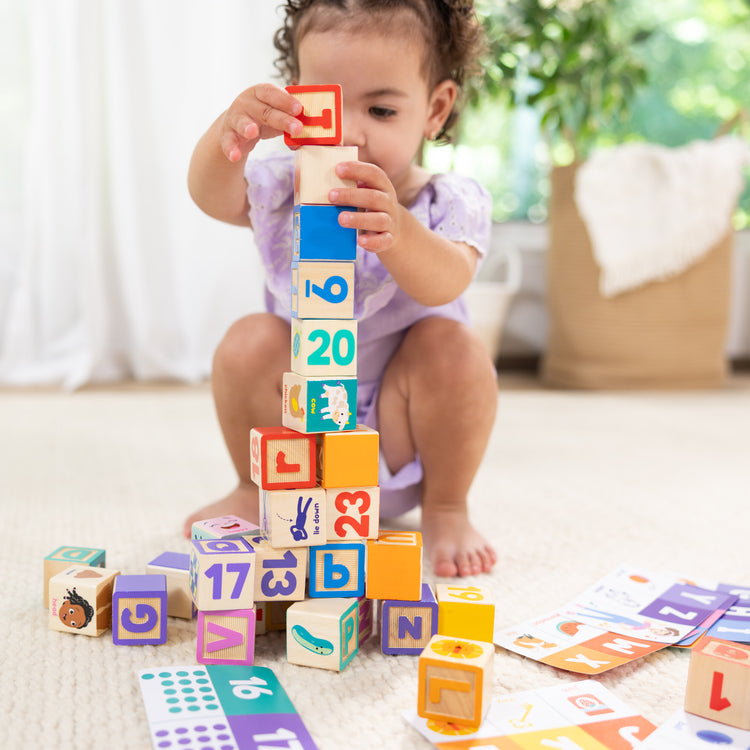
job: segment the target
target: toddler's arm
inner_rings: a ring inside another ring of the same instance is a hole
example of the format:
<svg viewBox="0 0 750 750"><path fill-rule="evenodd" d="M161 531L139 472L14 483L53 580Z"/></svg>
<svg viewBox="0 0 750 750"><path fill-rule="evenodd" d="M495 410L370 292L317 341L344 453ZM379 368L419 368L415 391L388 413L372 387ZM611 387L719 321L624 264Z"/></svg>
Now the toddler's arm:
<svg viewBox="0 0 750 750"><path fill-rule="evenodd" d="M244 166L247 156L261 139L272 138L285 132L298 136L304 126L295 116L301 113L302 105L286 91L272 84L260 84L243 91L225 112L221 114L199 141L193 153L188 174L188 186L191 197L204 212L217 219L237 225L250 226L248 215L247 185L244 176Z"/></svg>

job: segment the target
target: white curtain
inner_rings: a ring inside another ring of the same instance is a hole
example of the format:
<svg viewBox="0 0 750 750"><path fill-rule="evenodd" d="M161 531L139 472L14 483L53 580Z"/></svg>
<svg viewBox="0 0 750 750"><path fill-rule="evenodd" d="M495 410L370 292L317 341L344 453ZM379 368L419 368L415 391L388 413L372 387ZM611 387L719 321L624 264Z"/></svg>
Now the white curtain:
<svg viewBox="0 0 750 750"><path fill-rule="evenodd" d="M275 1L259 0L0 0L0 63L3 130L0 157L0 384L60 384L65 388L125 378L199 380L209 375L212 352L231 320L261 307L262 281L250 230L226 226L203 215L190 201L185 183L189 158L198 137L244 87L273 77L272 33L278 24Z"/></svg>

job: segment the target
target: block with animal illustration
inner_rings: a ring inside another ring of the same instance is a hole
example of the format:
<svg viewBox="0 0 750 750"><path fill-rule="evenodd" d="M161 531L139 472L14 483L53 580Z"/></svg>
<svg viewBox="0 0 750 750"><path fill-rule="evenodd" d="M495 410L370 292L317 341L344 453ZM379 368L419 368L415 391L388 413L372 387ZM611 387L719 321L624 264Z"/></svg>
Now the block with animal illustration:
<svg viewBox="0 0 750 750"><path fill-rule="evenodd" d="M439 611L437 632L441 635L484 641L492 641L494 636L494 621L495 609L494 598L490 589L482 586L439 583L436 586L436 596Z"/></svg>
<svg viewBox="0 0 750 750"><path fill-rule="evenodd" d="M190 579L189 575L190 557L189 553L181 553L166 551L146 564L146 574L160 574L165 576L167 585L167 615L187 619L192 619L197 611L193 603L190 588Z"/></svg>
<svg viewBox="0 0 750 750"><path fill-rule="evenodd" d="M343 139L342 116L342 90L339 84L316 84L314 85L291 85L286 87L286 91L292 95L302 104L303 110L296 118L304 125L302 131L297 137L284 132L284 141L288 146L321 145L334 146L340 144Z"/></svg>
<svg viewBox="0 0 750 750"><path fill-rule="evenodd" d="M115 580L119 574L118 570L75 564L68 567L51 578L49 582L49 627L53 630L95 636L99 636L112 625L112 596Z"/></svg>
<svg viewBox="0 0 750 750"><path fill-rule="evenodd" d="M264 489L303 488L314 487L316 483L316 448L314 435L306 435L281 426L276 427L257 427L250 430L251 480Z"/></svg>
<svg viewBox="0 0 750 750"><path fill-rule="evenodd" d="M347 598L322 598L293 603L287 611L287 659L290 663L338 671L342 671L359 650L359 634L358 619L359 603L357 599Z"/></svg>
<svg viewBox="0 0 750 750"><path fill-rule="evenodd" d="M227 515L225 516L197 521L192 524L191 531L191 539L213 539L236 538L257 532L258 528L256 524L253 524L235 515Z"/></svg>
<svg viewBox="0 0 750 750"><path fill-rule="evenodd" d="M282 548L272 546L263 535L244 537L255 549L256 569L254 598L256 603L272 601L296 601L304 599L308 559L309 554L307 547Z"/></svg>
<svg viewBox="0 0 750 750"><path fill-rule="evenodd" d="M112 627L113 643L117 645L156 645L166 643L167 637L167 591L166 576L159 574L147 574L145 575L119 575L115 581L112 600Z"/></svg>
<svg viewBox="0 0 750 750"><path fill-rule="evenodd" d="M321 487L279 490L260 490L260 513L261 533L273 547L287 548L296 547L304 547L325 542L326 535L325 518L325 492Z"/></svg>
<svg viewBox="0 0 750 750"><path fill-rule="evenodd" d="M353 320L292 319L291 334L291 345L292 351L291 370L299 375L331 378L356 378L357 368L357 322Z"/></svg>
<svg viewBox="0 0 750 750"><path fill-rule="evenodd" d="M336 168L339 163L349 161L358 161L358 148L354 146L335 146L303 145L295 151L295 165L294 204L318 204L323 205L330 204L329 193L332 189L357 187L355 181L341 178L336 174Z"/></svg>
<svg viewBox="0 0 750 750"><path fill-rule="evenodd" d="M292 372L286 372L283 376L282 415L282 423L285 427L307 433L354 430L356 426L357 381L353 378L306 377Z"/></svg>
<svg viewBox="0 0 750 750"><path fill-rule="evenodd" d="M328 432L317 435L318 462L316 466L321 487L332 488L369 487L378 485L379 461L379 432L364 425L358 425L355 430L344 432Z"/></svg>
<svg viewBox="0 0 750 750"><path fill-rule="evenodd" d="M320 597L362 597L365 592L365 546L361 541L339 542L310 547L310 559L309 596L313 598Z"/></svg>
<svg viewBox="0 0 750 750"><path fill-rule="evenodd" d="M293 263L291 271L291 314L293 318L318 319L351 319L354 315L354 264L350 262L324 262L303 261Z"/></svg>
<svg viewBox="0 0 750 750"><path fill-rule="evenodd" d="M329 541L360 539L374 539L378 537L379 527L380 488L375 486L337 488L326 488L326 500L327 504L326 513L327 537Z"/></svg>
<svg viewBox="0 0 750 750"><path fill-rule="evenodd" d="M424 718L475 727L480 725L490 705L493 680L494 644L466 639L454 639L435 634L419 657L418 695L417 714Z"/></svg>
<svg viewBox="0 0 750 750"><path fill-rule="evenodd" d="M45 607L49 607L48 591L49 581L53 576L67 569L72 565L84 565L92 567L104 567L106 563L106 553L104 549L85 547L61 546L44 558L44 584L43 603Z"/></svg>
<svg viewBox="0 0 750 750"><path fill-rule="evenodd" d="M190 555L190 580L192 597L198 609L215 611L219 610L248 609L253 607L255 582L255 551L249 542L243 538L216 540L192 540Z"/></svg>
<svg viewBox="0 0 750 750"><path fill-rule="evenodd" d="M400 600L379 600L378 626L380 631L381 649L384 654L402 654L419 655L437 632L438 620L438 605L430 585L423 582L421 600L413 602Z"/></svg>

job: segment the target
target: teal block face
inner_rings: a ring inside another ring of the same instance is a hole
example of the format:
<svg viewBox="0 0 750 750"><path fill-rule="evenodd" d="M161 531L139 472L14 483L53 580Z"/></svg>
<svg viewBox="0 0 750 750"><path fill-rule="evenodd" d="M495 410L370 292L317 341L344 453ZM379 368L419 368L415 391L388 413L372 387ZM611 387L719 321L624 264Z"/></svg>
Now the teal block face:
<svg viewBox="0 0 750 750"><path fill-rule="evenodd" d="M356 211L354 208L329 205L302 205L295 206L294 215L294 230L293 261L316 260L344 260L351 261L356 260L357 234L355 229L342 227L337 220L341 211Z"/></svg>
<svg viewBox="0 0 750 750"><path fill-rule="evenodd" d="M308 380L307 385L308 418L307 425L309 432L317 432L353 430L356 426L357 383L356 379L320 380Z"/></svg>
<svg viewBox="0 0 750 750"><path fill-rule="evenodd" d="M69 564L80 564L87 565L91 567L106 567L106 553L104 549L67 546L61 546L53 552L45 557L45 560L57 562L65 562Z"/></svg>

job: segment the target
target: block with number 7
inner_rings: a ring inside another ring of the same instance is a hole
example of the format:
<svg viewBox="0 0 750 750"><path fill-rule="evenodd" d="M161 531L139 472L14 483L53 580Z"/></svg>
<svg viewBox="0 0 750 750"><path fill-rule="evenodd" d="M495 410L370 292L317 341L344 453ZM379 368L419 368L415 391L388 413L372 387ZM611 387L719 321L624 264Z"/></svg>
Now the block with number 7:
<svg viewBox="0 0 750 750"><path fill-rule="evenodd" d="M193 600L198 610L205 611L251 609L254 604L255 570L255 551L247 540L240 538L219 540L193 540L191 545L190 560L190 587Z"/></svg>

